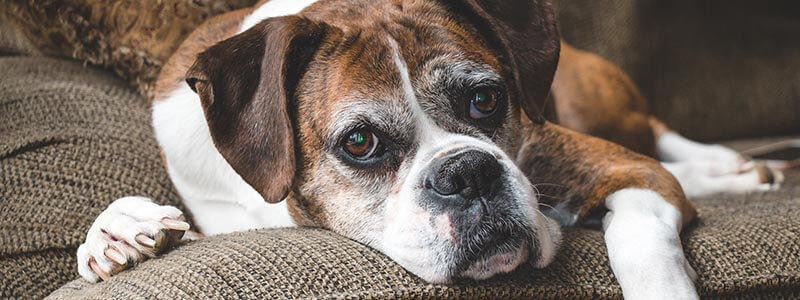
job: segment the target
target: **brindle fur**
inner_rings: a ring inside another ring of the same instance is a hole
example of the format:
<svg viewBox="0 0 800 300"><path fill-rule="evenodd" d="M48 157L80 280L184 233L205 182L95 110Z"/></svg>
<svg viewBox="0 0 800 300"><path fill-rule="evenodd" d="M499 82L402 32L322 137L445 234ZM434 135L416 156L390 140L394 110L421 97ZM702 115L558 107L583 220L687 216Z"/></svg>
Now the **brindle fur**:
<svg viewBox="0 0 800 300"><path fill-rule="evenodd" d="M517 158L518 165L537 188L540 203L553 207L563 207L564 211L556 211L555 214L566 212L574 213L577 218L571 221L581 222L594 217L601 217L607 210L603 202L609 195L624 188L642 188L656 191L669 203L676 207L682 215L684 223L688 223L697 215L694 207L687 201L683 192L675 178L661 167L660 163L649 157L635 153L617 144L598 138L586 135L548 122L540 127L532 124L525 125L526 136Z"/></svg>
<svg viewBox="0 0 800 300"><path fill-rule="evenodd" d="M624 146L634 151L655 158L655 134L649 123L651 118L644 98L629 77L615 65L596 55L576 49L562 41L561 57L551 90L555 105L559 124L577 131L608 140Z"/></svg>
<svg viewBox="0 0 800 300"><path fill-rule="evenodd" d="M511 16L497 16L506 12L482 10L484 1L444 1L442 6L434 2L393 0L375 1L350 0L331 6L322 1L304 10L299 17L331 22L306 71L297 84L297 102L287 109L298 122L292 126L297 135L294 140L298 147L295 151L299 164L296 175L276 174L280 178L294 177L289 200L290 210L299 224L326 227L348 232L366 222L341 216L368 215L367 211L378 209L381 204L328 203L322 190L335 185L339 191L354 199L370 194L388 194L390 190L377 190L362 194L355 192L378 179L353 180L342 177L329 162L327 135L334 117L331 110L353 95L380 96L387 101L398 101L399 78L393 66L385 59L389 54L384 37L387 33L400 43L413 80L424 76L426 60L456 51L465 58L488 65L501 72L512 96L507 123L498 140L510 140L500 147L512 155L518 153L517 162L533 183L552 184L563 188L556 190L539 184L540 191L555 198L542 197L541 201L554 206L565 200L581 219L603 209L605 198L613 192L626 187L653 189L680 210L686 223L696 215L694 209L686 199L676 180L654 160L645 156L654 156L654 140L657 121L648 114L641 95L627 76L616 67L594 55L576 50L562 43L561 58L552 88L556 114L566 128L543 120L542 112L553 111L544 109L544 97L557 61L558 38L550 36L502 35L501 30L511 30L524 23ZM194 32L172 57L162 72L155 101L177 88L195 56L209 47L235 34L242 18L252 10L248 9L229 13L211 20ZM517 54L531 49L513 46L522 43L533 44L555 40L555 45L536 46L542 52ZM442 127L470 134L468 126L458 126L456 122L441 122ZM552 12L534 19L546 26L553 26ZM644 155L639 154L610 142L572 131L567 127L619 143ZM460 8L457 15L447 9ZM512 21L500 25L502 17ZM263 173L256 180L266 180ZM468 24L481 24L477 29ZM528 114L520 118L520 110ZM249 136L253 132L239 132Z"/></svg>

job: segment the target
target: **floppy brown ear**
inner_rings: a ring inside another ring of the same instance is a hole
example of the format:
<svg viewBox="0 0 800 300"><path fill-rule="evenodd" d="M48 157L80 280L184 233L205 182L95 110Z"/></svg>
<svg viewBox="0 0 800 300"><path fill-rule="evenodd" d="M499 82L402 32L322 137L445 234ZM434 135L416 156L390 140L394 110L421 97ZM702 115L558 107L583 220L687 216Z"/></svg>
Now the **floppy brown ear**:
<svg viewBox="0 0 800 300"><path fill-rule="evenodd" d="M267 19L244 32L218 43L200 54L186 75L186 82L200 97L213 141L222 155L239 175L269 202L278 202L285 198L292 187L297 166L295 154L295 130L291 121L295 108L295 88L304 71L329 29L327 25L294 16Z"/></svg>
<svg viewBox="0 0 800 300"><path fill-rule="evenodd" d="M549 2L544 0L441 0L454 12L466 18L467 23L474 24L488 46L492 49L507 69L504 73L515 81L511 89L530 120L540 124L546 119L556 118L552 104L545 108L545 103L548 96L558 61L560 46L560 39L553 11Z"/></svg>

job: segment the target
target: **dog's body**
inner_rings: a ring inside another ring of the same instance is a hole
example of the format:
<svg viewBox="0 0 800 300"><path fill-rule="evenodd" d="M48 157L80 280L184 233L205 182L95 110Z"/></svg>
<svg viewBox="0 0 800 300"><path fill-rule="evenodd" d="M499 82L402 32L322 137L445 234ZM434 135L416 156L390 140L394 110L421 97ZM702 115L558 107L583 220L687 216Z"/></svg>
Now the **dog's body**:
<svg viewBox="0 0 800 300"><path fill-rule="evenodd" d="M501 272L509 272L528 259L543 268L553 259L560 236L558 227L602 220L612 266L626 296L694 298L693 272L683 256L678 232L697 215L687 197L731 190L746 191L766 188L773 180L765 169L748 167L735 152L721 147L702 145L681 138L647 112L645 101L628 77L609 62L560 42L549 6L535 1L418 1L326 0L320 1L274 0L213 18L192 33L163 68L153 102L153 124L170 176L200 230L206 235L260 228L292 226L322 226L378 249L425 280L444 283L458 277L484 279ZM78 252L80 274L94 282L158 252L188 228L177 209L157 205L142 197L125 197L114 202L96 221ZM545 206L546 217L538 211L539 204ZM671 161L662 164L648 157Z"/></svg>

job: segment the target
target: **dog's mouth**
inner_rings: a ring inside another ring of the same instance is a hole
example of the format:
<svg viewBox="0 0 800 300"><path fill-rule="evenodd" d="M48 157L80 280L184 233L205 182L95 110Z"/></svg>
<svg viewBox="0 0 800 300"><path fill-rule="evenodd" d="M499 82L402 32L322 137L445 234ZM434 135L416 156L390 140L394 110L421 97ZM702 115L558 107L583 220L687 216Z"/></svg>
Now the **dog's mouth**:
<svg viewBox="0 0 800 300"><path fill-rule="evenodd" d="M479 227L464 236L458 244L455 259L455 273L459 277L481 280L489 278L497 274L511 272L527 260L534 246L533 229L516 222L509 217L504 220L488 220Z"/></svg>
<svg viewBox="0 0 800 300"><path fill-rule="evenodd" d="M529 253L527 244L522 244L518 246L513 244L504 247L500 247L490 255L487 255L470 264L466 269L459 274L459 277L468 278L476 280L482 280L487 279L499 273L507 273L514 270L528 259Z"/></svg>

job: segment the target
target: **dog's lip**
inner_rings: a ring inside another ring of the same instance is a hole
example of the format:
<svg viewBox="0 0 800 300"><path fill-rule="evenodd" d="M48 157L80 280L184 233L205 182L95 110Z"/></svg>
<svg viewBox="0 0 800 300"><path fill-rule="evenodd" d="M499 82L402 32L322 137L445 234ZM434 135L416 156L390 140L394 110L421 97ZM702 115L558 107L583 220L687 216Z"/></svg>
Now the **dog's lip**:
<svg viewBox="0 0 800 300"><path fill-rule="evenodd" d="M463 271L459 273L459 277L477 280L484 280L501 273L507 273L514 270L525 262L528 258L529 251L526 243L522 243L517 247L481 258L473 262Z"/></svg>
<svg viewBox="0 0 800 300"><path fill-rule="evenodd" d="M515 253L523 249L528 250L533 242L531 237L521 233L525 228L504 228L487 233L483 238L473 236L465 237L459 241L457 247L461 253L457 265L457 269L462 272L469 269L477 263L484 261L490 260L494 257L513 252Z"/></svg>
<svg viewBox="0 0 800 300"><path fill-rule="evenodd" d="M430 225L440 225L435 236L409 244L404 242L384 246L382 251L406 269L427 281L436 284L446 284L458 279L468 279L483 280L498 274L512 271L528 260L530 254L535 248L535 236L525 233L534 232L522 223L507 220L500 220L496 218L509 218L510 216L491 215L492 219L483 221L479 226L486 226L482 232L472 232L459 236L453 236L452 226L440 222L450 218L442 215L439 222Z"/></svg>

